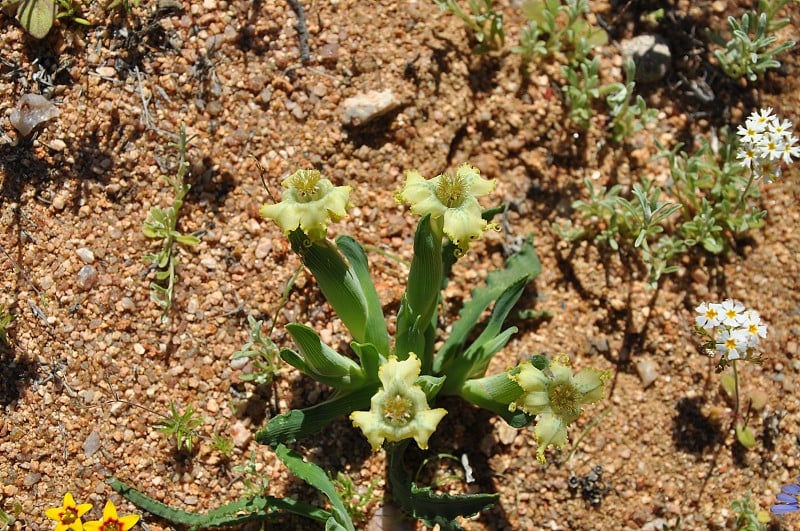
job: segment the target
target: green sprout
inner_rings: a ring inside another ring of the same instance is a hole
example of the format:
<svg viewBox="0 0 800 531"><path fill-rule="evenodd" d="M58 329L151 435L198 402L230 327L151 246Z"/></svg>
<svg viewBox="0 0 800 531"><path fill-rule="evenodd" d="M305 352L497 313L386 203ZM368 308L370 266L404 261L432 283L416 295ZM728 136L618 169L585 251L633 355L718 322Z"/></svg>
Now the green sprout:
<svg viewBox="0 0 800 531"><path fill-rule="evenodd" d="M14 523L18 517L22 512L23 508L20 503L15 501L12 505L10 512L6 512L4 509L0 508L0 531L4 531L12 528Z"/></svg>
<svg viewBox="0 0 800 531"><path fill-rule="evenodd" d="M793 2L793 0L759 0L757 12L745 12L740 21L731 16L728 20L732 38L726 42L718 35L711 35L725 49L714 52L725 74L735 80L745 76L751 82L771 68L780 68L781 63L774 58L778 55L794 47L796 42L789 40L776 46L777 38L773 33L790 23L788 18L776 19L777 13L785 6Z"/></svg>
<svg viewBox="0 0 800 531"><path fill-rule="evenodd" d="M769 513L759 509L755 501L751 500L751 494L748 490L741 499L734 499L730 505L732 510L736 516L735 529L738 531L766 531L767 527L766 525L770 520Z"/></svg>
<svg viewBox="0 0 800 531"><path fill-rule="evenodd" d="M179 211L191 186L183 181L189 166L186 156L188 142L192 139L187 139L185 125L181 123L178 142L170 145L177 148L179 153L178 169L174 178L164 175L160 177L170 185L174 193L173 204L168 208L153 207L144 223L143 232L146 237L161 242L161 249L156 253L147 255L143 258L151 263L150 268L155 269L155 281L151 282L151 298L162 310L162 320L167 317L174 299L174 289L177 276L176 270L177 260L173 247L177 243L188 246L197 245L200 241L196 235L183 235L177 228Z"/></svg>
<svg viewBox="0 0 800 531"><path fill-rule="evenodd" d="M433 0L443 12L448 11L463 21L473 33L474 38L477 43L473 50L474 53L479 54L501 49L505 43L505 37L503 25L503 14L493 9L493 0L468 0L469 8L469 13L464 11L456 0Z"/></svg>
<svg viewBox="0 0 800 531"><path fill-rule="evenodd" d="M197 429L203 422L202 418L197 412L192 405L188 405L182 414L179 412L174 402L170 400L170 415L165 417L163 420L155 425L155 429L161 432L168 438L174 438L177 451L185 449L188 453L192 453L196 442L199 436Z"/></svg>
<svg viewBox="0 0 800 531"><path fill-rule="evenodd" d="M642 129L646 124L655 120L657 113L656 109L648 109L644 100L641 95L634 95L635 62L630 58L626 63L626 83L613 83L603 88L603 94L607 94L606 99L610 109L611 120L608 127L611 133L611 138L615 143L620 144L629 139L633 134Z"/></svg>
<svg viewBox="0 0 800 531"><path fill-rule="evenodd" d="M268 386L273 382L279 371L278 360L279 350L267 334L266 338L262 333L263 321L257 320L252 316L247 316L250 327L248 342L238 351L234 352L232 359L250 358L253 366L253 372L241 375L240 378L244 381L249 381L260 386Z"/></svg>
<svg viewBox="0 0 800 531"><path fill-rule="evenodd" d="M368 508L374 503L382 501L383 497L375 495L374 492L380 482L380 478L374 478L367 487L357 487L351 476L342 472L337 472L336 477L331 476L331 480L335 486L347 512L355 524L362 523L366 520Z"/></svg>
<svg viewBox="0 0 800 531"><path fill-rule="evenodd" d="M576 65L568 65L562 66L562 74L567 82L562 88L566 99L566 103L569 108L569 117L572 122L584 129L589 129L590 121L594 113L592 106L594 101L601 97L601 90L598 77L599 59L596 57L591 60L585 58Z"/></svg>
<svg viewBox="0 0 800 531"><path fill-rule="evenodd" d="M213 434L213 440L211 444L211 449L218 451L227 461L233 456L234 443L233 439L229 437L225 437L218 434Z"/></svg>
<svg viewBox="0 0 800 531"><path fill-rule="evenodd" d="M8 330L11 326L16 317L7 310L5 306L0 305L0 344L4 345L8 345L9 340L8 337Z"/></svg>

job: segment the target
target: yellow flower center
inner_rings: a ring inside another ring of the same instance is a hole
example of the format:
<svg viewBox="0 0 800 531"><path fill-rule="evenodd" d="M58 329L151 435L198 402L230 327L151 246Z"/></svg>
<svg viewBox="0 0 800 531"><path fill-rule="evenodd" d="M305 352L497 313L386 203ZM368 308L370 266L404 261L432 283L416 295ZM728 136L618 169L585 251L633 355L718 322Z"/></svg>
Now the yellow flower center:
<svg viewBox="0 0 800 531"><path fill-rule="evenodd" d="M718 315L715 309L711 308L710 308L706 311L705 315L707 319L712 320L716 319Z"/></svg>
<svg viewBox="0 0 800 531"><path fill-rule="evenodd" d="M400 426L408 424L413 416L413 404L411 400L399 393L397 393L386 399L383 405L383 413L385 421L392 426Z"/></svg>
<svg viewBox="0 0 800 531"><path fill-rule="evenodd" d="M440 177L435 193L440 202L448 208L456 208L460 206L468 194L469 190L468 184L463 177L457 175L455 176L445 174Z"/></svg>
<svg viewBox="0 0 800 531"><path fill-rule="evenodd" d="M295 189L298 201L304 203L320 199L319 197L320 189L318 185L320 178L320 172L312 170L298 171L290 177L289 186Z"/></svg>
<svg viewBox="0 0 800 531"><path fill-rule="evenodd" d="M559 416L563 416L575 413L579 406L580 391L569 381L563 381L559 382L554 382L548 386L548 396L550 404L554 412Z"/></svg>
<svg viewBox="0 0 800 531"><path fill-rule="evenodd" d="M74 507L66 507L60 518L62 525L68 525L73 524L78 518L77 509Z"/></svg>

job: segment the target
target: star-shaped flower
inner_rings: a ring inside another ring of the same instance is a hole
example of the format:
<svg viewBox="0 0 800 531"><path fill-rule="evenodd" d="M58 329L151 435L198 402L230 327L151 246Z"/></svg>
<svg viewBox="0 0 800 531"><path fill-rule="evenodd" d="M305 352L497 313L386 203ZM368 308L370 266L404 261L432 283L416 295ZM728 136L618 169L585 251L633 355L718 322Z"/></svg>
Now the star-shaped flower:
<svg viewBox="0 0 800 531"><path fill-rule="evenodd" d="M415 383L420 374L421 362L412 352L406 360L399 361L393 356L379 368L378 376L383 386L372 398L370 411L358 411L351 413L350 417L354 425L363 431L374 451L379 450L384 441L394 442L413 437L421 449L427 449L428 440L447 411L443 408L431 409L427 402L425 393L420 386Z"/></svg>
<svg viewBox="0 0 800 531"><path fill-rule="evenodd" d="M139 515L127 515L122 517L118 517L116 508L111 501L107 501L103 511L102 520L85 522L84 527L84 531L127 531L133 527L140 519Z"/></svg>
<svg viewBox="0 0 800 531"><path fill-rule="evenodd" d="M489 223L482 218L482 208L476 197L488 194L495 189L496 181L482 178L478 169L466 163L458 167L455 174L442 174L427 180L417 171L407 171L405 187L396 193L397 202L410 204L412 213L422 216L430 214L432 222L458 247L458 254L463 255L469 248L471 242L481 237L484 231L488 228L499 230L499 226Z"/></svg>
<svg viewBox="0 0 800 531"><path fill-rule="evenodd" d="M284 189L281 202L271 205L263 205L259 212L262 217L275 220L287 235L298 228L313 242L325 238L329 223L339 221L345 214L350 205L349 198L351 187L347 186L334 187L328 179L322 178L318 170L298 170L281 182Z"/></svg>
<svg viewBox="0 0 800 531"><path fill-rule="evenodd" d="M534 431L538 443L537 458L540 462L544 462L544 452L547 446L551 444L561 449L567 442L567 426L578 418L582 412L583 405L597 402L603 398L605 380L609 377L607 373L588 368L583 369L573 376L572 370L566 365L554 360L544 371L537 368L531 363L522 364L518 373L509 375L524 391L518 402L510 404L509 409L513 411L518 407L530 415L539 415Z"/></svg>
<svg viewBox="0 0 800 531"><path fill-rule="evenodd" d="M64 496L62 507L47 509L45 513L47 517L57 522L55 531L64 531L69 530L78 531L82 531L83 527L81 517L92 508L92 504L76 504L71 493L66 493Z"/></svg>

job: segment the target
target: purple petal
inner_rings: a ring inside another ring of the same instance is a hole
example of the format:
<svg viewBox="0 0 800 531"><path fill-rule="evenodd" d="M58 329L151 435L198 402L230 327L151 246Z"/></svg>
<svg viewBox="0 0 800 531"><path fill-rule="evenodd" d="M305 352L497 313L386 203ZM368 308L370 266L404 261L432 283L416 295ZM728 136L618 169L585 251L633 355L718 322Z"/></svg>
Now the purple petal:
<svg viewBox="0 0 800 531"><path fill-rule="evenodd" d="M800 510L800 506L799 508L798 505L784 505L781 504L777 505L773 505L769 510L774 514L786 514L794 512Z"/></svg>
<svg viewBox="0 0 800 531"><path fill-rule="evenodd" d="M785 493L787 494L794 495L796 498L800 493L800 485L796 484L791 484L793 485L783 486L781 490Z"/></svg>
<svg viewBox="0 0 800 531"><path fill-rule="evenodd" d="M798 500L796 496L794 496L784 493L778 493L777 496L778 501L789 504L793 504L797 505L798 504Z"/></svg>

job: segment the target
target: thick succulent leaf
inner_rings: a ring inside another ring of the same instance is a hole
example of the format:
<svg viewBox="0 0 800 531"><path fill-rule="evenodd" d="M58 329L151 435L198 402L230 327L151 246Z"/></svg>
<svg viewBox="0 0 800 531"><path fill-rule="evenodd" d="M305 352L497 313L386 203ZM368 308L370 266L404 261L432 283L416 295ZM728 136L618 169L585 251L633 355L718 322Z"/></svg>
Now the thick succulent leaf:
<svg viewBox="0 0 800 531"><path fill-rule="evenodd" d="M369 342L366 337L368 328L370 304L355 271L344 259L341 253L331 242L324 240L309 242L301 231L297 230L288 235L293 248L301 255L305 266L311 271L324 295L355 341L362 343Z"/></svg>
<svg viewBox="0 0 800 531"><path fill-rule="evenodd" d="M403 296L397 319L397 329L395 351L399 359L404 359L412 352L416 353L423 363L422 372L429 372L431 364L430 357L432 352L434 335L427 332L433 325L440 296L443 272L443 267L441 237L434 234L431 227L430 215L426 215L419 221L414 241L414 254L408 278L406 291Z"/></svg>
<svg viewBox="0 0 800 531"><path fill-rule="evenodd" d="M320 508L289 498L277 498L270 496L263 496L243 498L221 506L206 513L193 513L174 508L157 501L138 491L116 478L112 478L106 481L115 491L147 512L176 524L188 526L192 529L215 527L223 527L242 525L248 522L268 519L278 513L287 512L304 516L320 522L325 522L331 517L331 513Z"/></svg>
<svg viewBox="0 0 800 531"><path fill-rule="evenodd" d="M355 342L351 342L351 347L354 351L358 355L364 377L367 381L378 382L378 371L380 366L386 361L386 357L381 355L375 346L371 344L362 344Z"/></svg>
<svg viewBox="0 0 800 531"><path fill-rule="evenodd" d="M462 354L466 341L477 323L482 313L506 291L522 280L529 282L540 273L541 265L529 238L523 245L520 251L509 258L504 269L494 271L487 276L485 286L474 289L471 294L471 299L467 302L459 313L459 319L453 325L450 335L434 358L433 374L445 374L449 372L449 368ZM450 388L450 381L445 385Z"/></svg>
<svg viewBox="0 0 800 531"><path fill-rule="evenodd" d="M281 444L275 448L275 453L292 473L320 491L330 500L332 511L332 517L326 523L326 529L342 529L348 531L355 531L353 523L334 485L323 469L313 463L304 460L300 454Z"/></svg>
<svg viewBox="0 0 800 531"><path fill-rule="evenodd" d="M361 374L360 368L355 361L337 352L323 343L316 331L308 326L297 323L291 323L286 325L287 330L298 345L307 366L313 371L308 375L314 377L318 375L329 378L334 377L349 378L351 374Z"/></svg>
<svg viewBox="0 0 800 531"><path fill-rule="evenodd" d="M388 477L394 498L405 512L412 517L422 520L428 526L439 524L442 529L461 529L457 522L456 517L469 517L489 508L495 503L499 496L498 494L483 494L447 495L435 493L429 488L421 488L412 482L404 466L403 457L409 441L404 441L387 447L389 462L389 468Z"/></svg>
<svg viewBox="0 0 800 531"><path fill-rule="evenodd" d="M339 393L329 400L303 410L293 410L279 415L270 419L266 426L255 434L255 440L261 444L266 444L273 447L280 443L289 444L319 432L331 422L339 417L346 416L357 410L368 410L370 406L370 399L378 391L378 383L374 383L348 393Z"/></svg>
<svg viewBox="0 0 800 531"><path fill-rule="evenodd" d="M340 236L336 241L338 247L347 260L359 283L366 304L367 320L363 339L353 337L359 342L372 343L383 355L388 355L389 349L389 337L381 304L369 273L367 257L362 247L353 238L346 236Z"/></svg>

